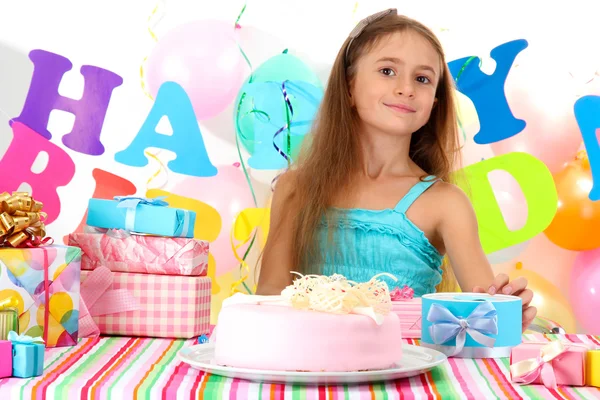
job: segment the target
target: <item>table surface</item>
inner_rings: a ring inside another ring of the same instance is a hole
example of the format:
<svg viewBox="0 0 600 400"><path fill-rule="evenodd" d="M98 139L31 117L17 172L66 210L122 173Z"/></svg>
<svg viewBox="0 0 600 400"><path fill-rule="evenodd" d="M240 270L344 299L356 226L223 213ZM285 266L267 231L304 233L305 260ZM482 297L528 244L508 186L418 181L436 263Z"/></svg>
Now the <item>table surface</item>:
<svg viewBox="0 0 600 400"><path fill-rule="evenodd" d="M176 355L181 348L195 344L195 340L179 340L119 337L98 337L79 340L78 346L46 349L44 376L28 379L8 378L0 379L0 398L5 399L144 399L185 399L196 398L219 399L443 399L538 399L542 398L577 399L600 399L600 388L584 387L560 387L555 392L540 385L517 386L510 383L509 359L452 359L428 373L416 377L380 384L313 386L256 383L203 373L179 361ZM600 346L600 336L574 335L528 335L523 336L524 341L548 341L556 339L577 343L588 343ZM420 344L415 340L406 340L410 344Z"/></svg>

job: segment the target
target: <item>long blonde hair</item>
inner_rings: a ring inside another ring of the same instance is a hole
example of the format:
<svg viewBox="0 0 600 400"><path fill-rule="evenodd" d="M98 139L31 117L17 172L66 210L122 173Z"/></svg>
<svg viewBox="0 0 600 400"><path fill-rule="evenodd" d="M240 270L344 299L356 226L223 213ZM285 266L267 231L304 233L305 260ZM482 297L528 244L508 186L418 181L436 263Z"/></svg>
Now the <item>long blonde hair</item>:
<svg viewBox="0 0 600 400"><path fill-rule="evenodd" d="M410 158L429 175L434 175L447 182L452 180L451 173L458 161L459 153L458 128L454 94L455 85L447 66L441 44L432 32L422 24L405 16L391 14L367 25L359 35L353 39L348 38L340 49L333 65L323 99L310 134L297 161L293 165L293 206L296 216L286 228L293 231L292 266L301 271L307 261L319 256L318 244L314 237L319 220L331 204L334 196L347 187L352 177L357 175L358 161L362 157L358 142L358 116L351 103L349 84L355 76L357 60L385 37L396 32L413 31L427 39L439 55L441 64L441 78L436 91L437 102L426 125L412 136L409 152ZM448 262L443 262L443 282L437 287L438 291L449 291L456 283Z"/></svg>

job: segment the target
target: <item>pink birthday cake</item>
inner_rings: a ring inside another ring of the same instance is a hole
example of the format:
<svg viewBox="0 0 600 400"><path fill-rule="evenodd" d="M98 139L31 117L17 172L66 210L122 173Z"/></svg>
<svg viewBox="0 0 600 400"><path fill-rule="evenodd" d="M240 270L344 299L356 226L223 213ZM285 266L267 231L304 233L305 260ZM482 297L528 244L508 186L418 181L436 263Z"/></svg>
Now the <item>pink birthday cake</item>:
<svg viewBox="0 0 600 400"><path fill-rule="evenodd" d="M311 275L299 277L278 296L257 296L238 293L224 301L211 341L215 346L215 360L217 364L233 367L280 371L358 371L391 368L402 359L401 325L397 315L391 311L391 302L387 284L375 278L365 283L354 283L339 275L329 277Z"/></svg>
<svg viewBox="0 0 600 400"><path fill-rule="evenodd" d="M403 288L396 288L390 292L390 296L392 303L391 311L398 315L401 324L402 334L404 338L421 338L421 317L422 307L421 298L415 298L413 289L405 285Z"/></svg>

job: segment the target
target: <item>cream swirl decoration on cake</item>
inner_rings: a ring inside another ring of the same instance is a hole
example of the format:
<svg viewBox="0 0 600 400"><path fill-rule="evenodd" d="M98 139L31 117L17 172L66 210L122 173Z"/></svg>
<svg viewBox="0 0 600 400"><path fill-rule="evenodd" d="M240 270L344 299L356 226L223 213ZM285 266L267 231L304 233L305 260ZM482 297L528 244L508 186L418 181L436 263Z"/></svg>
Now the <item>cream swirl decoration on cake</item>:
<svg viewBox="0 0 600 400"><path fill-rule="evenodd" d="M386 276L395 281L398 281L393 275L386 273L377 274L367 282L359 283L346 279L343 275L335 274L330 276L316 275L303 275L296 272L291 272L299 277L283 290L280 296L271 296L249 295L238 293L224 300L222 306L223 308L236 304L259 304L283 306L289 306L293 308L338 314L358 314L370 317L378 324L382 324L384 318L391 310L391 303L390 292L386 283L376 278Z"/></svg>
<svg viewBox="0 0 600 400"><path fill-rule="evenodd" d="M299 277L294 282L283 290L281 296L291 304L293 308L304 309L339 314L348 314L352 313L366 315L374 319L377 323L381 323L383 316L388 314L391 309L390 293L387 284L377 277L384 275L396 280L395 276L385 273L376 275L367 282L359 283L349 280L338 273L330 276L314 275L303 275L296 272L291 272Z"/></svg>

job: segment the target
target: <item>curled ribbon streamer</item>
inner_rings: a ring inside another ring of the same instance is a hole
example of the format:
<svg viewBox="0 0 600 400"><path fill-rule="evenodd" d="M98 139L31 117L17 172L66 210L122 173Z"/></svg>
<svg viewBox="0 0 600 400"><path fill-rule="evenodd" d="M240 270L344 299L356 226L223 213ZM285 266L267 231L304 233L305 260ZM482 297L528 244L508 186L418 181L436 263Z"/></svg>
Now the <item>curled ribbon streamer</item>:
<svg viewBox="0 0 600 400"><path fill-rule="evenodd" d="M250 272L250 267L246 261L248 255L251 248L255 241L257 233L257 229L254 230L250 244L241 258L238 253L239 248L246 244L250 239L244 241L237 245L235 245L234 240L234 233L232 228L230 236L230 241L232 250L237 261L240 262L240 272L241 278L231 284L230 291L231 295L241 291L237 289L240 284L244 286L248 294L253 294L256 290L256 286L251 290L247 285L245 281L248 279Z"/></svg>
<svg viewBox="0 0 600 400"><path fill-rule="evenodd" d="M13 192L11 196L7 191L0 195L0 247L35 247L46 244L54 240L49 237L43 238L46 234L45 229L44 220L48 215L41 211L43 207L43 203L36 201L28 192Z"/></svg>
<svg viewBox="0 0 600 400"><path fill-rule="evenodd" d="M245 281L249 278L250 268L246 259L256 239L256 228L251 241L242 258L236 251L247 242L247 240L236 246L234 243L234 235L235 219L230 233L230 241L235 258L240 263L239 268L241 278L230 285L230 293L233 294L240 291L237 288L241 283L249 294L255 292L256 286L252 291L247 285ZM242 155L239 142L239 136L244 134L239 128L239 124L236 123L236 147L241 166L243 172L253 199L256 208L258 205L255 192L245 164ZM253 67L248 57L243 50L241 46L237 43L238 48L249 67L251 72L248 83L253 82ZM242 29L239 23L247 7L245 2L234 24L234 29ZM239 119L241 106L247 94L243 93L237 106L236 114ZM242 116L242 119L247 116L253 113L261 113L268 116L265 112L257 110L256 111L253 106L251 111Z"/></svg>
<svg viewBox="0 0 600 400"><path fill-rule="evenodd" d="M467 333L477 342L487 347L493 347L496 339L487 335L492 334L497 336L498 332L497 312L492 302L486 301L476 307L470 315L466 318L458 318L449 310L445 306L435 303L430 308L428 313L427 320L432 323L429 328L430 334L435 344L441 345L455 338L457 343L447 356L453 356L459 353L464 347Z"/></svg>
<svg viewBox="0 0 600 400"><path fill-rule="evenodd" d="M28 336L24 334L20 335L16 332L14 331L10 331L7 340L13 343L24 344L44 343L44 341L42 337L34 337Z"/></svg>
<svg viewBox="0 0 600 400"><path fill-rule="evenodd" d="M166 13L166 0L159 0L156 6L155 6L147 20L148 26L148 31L155 42L157 42L158 38L153 31L161 20L163 19ZM155 100L150 93L146 90L145 79L144 66L149 56L145 56L143 60L140 69L141 86L143 91L146 96L152 100ZM153 23L151 23L160 8L162 11Z"/></svg>
<svg viewBox="0 0 600 400"><path fill-rule="evenodd" d="M288 95L286 87L287 80L282 83L281 88L285 104L286 104L286 123L283 127L276 131L273 137L273 145L275 149L288 163L288 167L286 168L275 176L271 183L271 190L274 191L276 181L278 180L280 176L288 170L292 162L291 157L291 121L294 115L293 108ZM287 130L286 141L286 150L285 154L277 145L276 142L276 138L285 130ZM286 50L284 53L288 51Z"/></svg>
<svg viewBox="0 0 600 400"><path fill-rule="evenodd" d="M251 241L243 257L240 258L237 250L247 242L246 241L236 246L234 243L234 235L235 219L230 232L230 241L233 253L236 259L240 264L239 268L241 277L240 279L232 283L230 287L230 293L233 294L239 291L237 288L242 283L249 294L255 292L256 288L252 291L245 282L249 276L250 268L246 261L245 261L255 241L256 235L256 229ZM242 157L239 140L239 128L236 123L236 129L238 132L236 135L236 146L242 170L249 187L255 207L258 207L258 205L255 192ZM239 113L239 109L245 94L244 94L238 105L238 115Z"/></svg>
<svg viewBox="0 0 600 400"><path fill-rule="evenodd" d="M159 0L155 7L153 9L147 20L148 25L147 29L150 35L155 42L159 42L156 35L153 31L162 20L166 14L166 0ZM145 154L154 159L158 162L160 166L158 171L153 174L148 180L146 184L148 188L148 184L159 175L161 170L164 170L167 175L164 184L158 187L159 188L164 187L168 180L168 173L166 168L159 158L157 157L158 153L154 155L145 150ZM151 100L154 101L153 97L146 88L144 66L149 56L145 56L140 66L140 81L143 93ZM156 13L160 10L162 11L158 14Z"/></svg>
<svg viewBox="0 0 600 400"><path fill-rule="evenodd" d="M239 22L246 9L247 5L245 2L244 5L237 18L234 24L234 30L239 29L241 29L241 24L240 26ZM239 44L240 43L236 43L239 50L250 69L252 72L253 68L252 65L249 59Z"/></svg>
<svg viewBox="0 0 600 400"><path fill-rule="evenodd" d="M239 23L247 7L247 3L244 3L244 5L241 10L234 24L234 30L239 29L241 29L241 25ZM252 65L249 59L239 44L240 43L236 43L239 50L248 65L250 69L251 72L253 69ZM250 83L252 80L252 74L249 81Z"/></svg>
<svg viewBox="0 0 600 400"><path fill-rule="evenodd" d="M164 171L166 176L164 181L163 184L155 188L156 189L161 189L165 186L168 181L168 170L164 164L158 157L158 155L160 151L155 154L150 153L149 151L145 151L145 154L149 157L157 161L159 165L159 169L146 181L147 189L149 189L148 185L155 179L157 178L161 171Z"/></svg>
<svg viewBox="0 0 600 400"><path fill-rule="evenodd" d="M257 237L258 227L254 228L252 235L248 235L248 238L242 241L237 245L235 245L234 238L235 226L237 221L237 217L232 226L230 233L230 244L235 257L240 264L240 272L241 278L231 284L230 291L231 295L241 291L237 289L240 284L244 286L249 295L256 291L256 284L251 291L245 281L248 279L250 272L250 267L246 261L246 259ZM244 245L250 241L249 245L242 258L239 256L238 251ZM250 240L250 236L252 236L251 240Z"/></svg>
<svg viewBox="0 0 600 400"><path fill-rule="evenodd" d="M548 388L557 390L557 385L555 373L551 361L561 355L567 350L562 342L555 340L541 348L539 355L535 358L528 359L517 362L510 366L512 381L519 384L530 384L540 377L543 384Z"/></svg>
<svg viewBox="0 0 600 400"><path fill-rule="evenodd" d="M288 168L291 163L291 143L290 139L291 131L291 121L294 114L291 102L290 102L286 87L287 80L281 83L281 88L283 97L286 104L286 124L282 127L276 131L273 137L273 145L275 149L288 163ZM276 139L283 131L287 131L286 140L286 152L284 152L278 147L276 143Z"/></svg>

